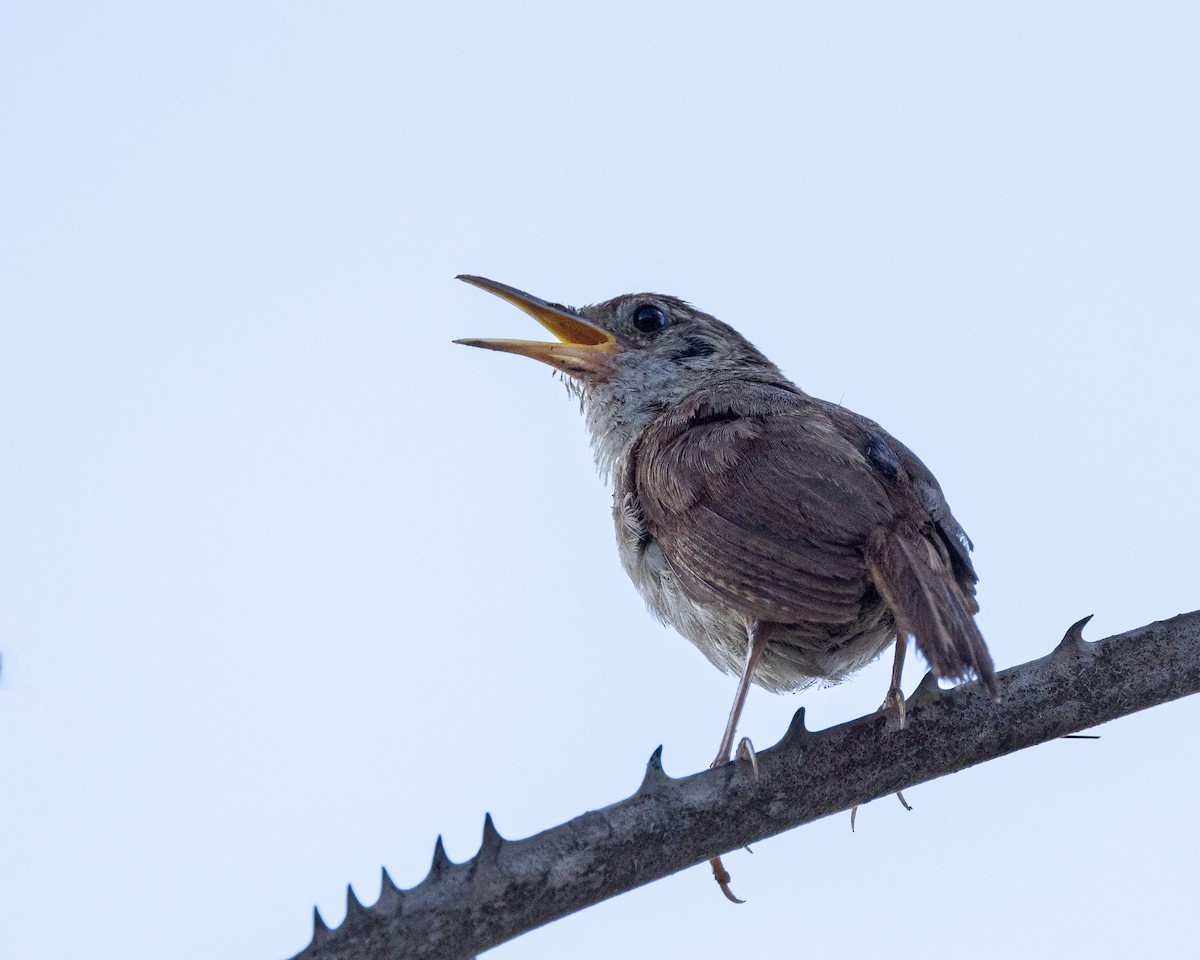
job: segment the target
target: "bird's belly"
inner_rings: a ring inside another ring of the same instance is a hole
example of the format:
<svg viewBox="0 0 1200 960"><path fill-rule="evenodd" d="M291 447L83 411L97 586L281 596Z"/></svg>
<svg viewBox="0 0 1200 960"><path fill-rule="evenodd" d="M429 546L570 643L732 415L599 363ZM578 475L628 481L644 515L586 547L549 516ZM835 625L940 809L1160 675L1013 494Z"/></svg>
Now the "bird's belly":
<svg viewBox="0 0 1200 960"><path fill-rule="evenodd" d="M843 625L816 623L773 624L767 650L755 674L755 683L776 692L800 689L817 682L837 683L878 657L895 638L895 624L883 601L867 600L855 622ZM738 611L720 605L695 602L682 591L660 547L652 540L632 541L619 537L621 557L625 569L653 613L693 643L722 672L737 674L743 669L749 623Z"/></svg>

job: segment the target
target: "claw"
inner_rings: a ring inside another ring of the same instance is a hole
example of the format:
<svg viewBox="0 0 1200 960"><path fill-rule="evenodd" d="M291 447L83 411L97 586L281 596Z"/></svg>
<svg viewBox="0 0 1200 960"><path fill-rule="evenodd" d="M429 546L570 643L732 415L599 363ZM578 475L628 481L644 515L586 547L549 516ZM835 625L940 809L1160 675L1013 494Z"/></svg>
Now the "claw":
<svg viewBox="0 0 1200 960"><path fill-rule="evenodd" d="M902 791L896 791L895 795L907 811L911 812L913 808L906 800ZM855 829L856 816L859 805L855 805L851 810L850 825L853 833Z"/></svg>
<svg viewBox="0 0 1200 960"><path fill-rule="evenodd" d="M756 753L751 740L747 737L743 737L739 743L735 755L735 759L746 760L751 764L753 780L759 780L759 771Z"/></svg>
<svg viewBox="0 0 1200 960"><path fill-rule="evenodd" d="M734 895L729 885L732 877L724 867L722 862L720 856L716 856L709 861L713 871L714 878L719 885L722 892L727 899L736 904L743 904L745 901L738 898Z"/></svg>

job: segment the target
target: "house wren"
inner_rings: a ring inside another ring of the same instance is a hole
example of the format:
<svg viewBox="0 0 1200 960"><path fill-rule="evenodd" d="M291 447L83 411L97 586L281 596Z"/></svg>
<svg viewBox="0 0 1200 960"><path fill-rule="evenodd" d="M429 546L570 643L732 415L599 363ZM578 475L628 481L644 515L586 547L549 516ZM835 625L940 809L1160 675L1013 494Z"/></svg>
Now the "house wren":
<svg viewBox="0 0 1200 960"><path fill-rule="evenodd" d="M885 703L904 714L899 672L910 636L938 676L955 680L976 677L996 696L993 663L973 616L977 609L970 541L952 515L935 477L910 450L869 419L805 393L733 328L671 296L630 294L575 310L481 277L459 277L524 309L557 337L557 342L463 339L459 343L531 357L561 370L581 392L597 465L614 483L613 511L621 563L653 612L692 642L718 669L740 675L737 691L713 766L730 761L739 716L752 681L772 691L796 690L818 681L838 682L869 663L898 639L892 681ZM719 858L712 863L726 895L732 898Z"/></svg>

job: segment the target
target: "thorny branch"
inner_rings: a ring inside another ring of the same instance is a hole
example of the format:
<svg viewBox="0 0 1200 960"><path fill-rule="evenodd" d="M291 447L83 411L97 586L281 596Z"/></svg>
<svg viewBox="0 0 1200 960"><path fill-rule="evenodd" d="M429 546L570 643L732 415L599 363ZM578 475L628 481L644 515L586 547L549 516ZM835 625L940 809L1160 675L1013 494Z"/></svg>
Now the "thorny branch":
<svg viewBox="0 0 1200 960"><path fill-rule="evenodd" d="M1081 638L1086 619L1073 626L1052 654L998 674L1002 701L995 705L976 682L944 692L928 674L908 701L906 727L898 731L894 713L879 713L816 733L805 729L802 708L778 745L758 754L759 778L755 780L741 761L676 780L663 773L660 748L651 756L641 788L629 798L526 839L503 840L487 815L479 854L462 864L449 861L439 836L429 876L413 889L398 891L384 870L381 896L374 906L364 907L349 888L346 920L334 931L316 914L313 941L294 960L456 960L470 957L550 921L744 845L964 768L1200 691L1200 614L1200 610L1089 644Z"/></svg>

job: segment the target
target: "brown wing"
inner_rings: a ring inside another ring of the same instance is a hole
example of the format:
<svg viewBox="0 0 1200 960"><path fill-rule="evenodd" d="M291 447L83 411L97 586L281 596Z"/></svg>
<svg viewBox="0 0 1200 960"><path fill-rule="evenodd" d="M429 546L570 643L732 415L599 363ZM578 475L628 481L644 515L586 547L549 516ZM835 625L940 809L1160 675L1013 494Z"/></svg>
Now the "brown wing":
<svg viewBox="0 0 1200 960"><path fill-rule="evenodd" d="M993 696L998 696L992 660L973 616L978 610L975 594L976 576L968 554L972 544L952 514L936 479L915 454L872 421L824 401L816 401L884 482L896 515L893 524L872 530L864 548L870 578L892 612L902 636L912 635L937 675L953 679L979 676Z"/></svg>
<svg viewBox="0 0 1200 960"><path fill-rule="evenodd" d="M636 448L636 490L649 530L675 571L684 592L698 602L718 602L751 620L791 623L853 624L871 587L863 550L870 532L893 518L887 493L858 450L843 436L829 415L808 397L774 387L744 385L740 391L698 394L689 405L651 427Z"/></svg>
<svg viewBox="0 0 1200 960"><path fill-rule="evenodd" d="M831 404L774 386L742 384L739 390L705 391L649 429L636 449L635 487L650 534L662 549L686 594L697 602L718 602L750 620L825 624L833 628L851 625L861 616L864 600L875 590L887 603L904 635L912 634L937 674L948 677L980 676L995 694L993 663L973 618L975 576L968 556L969 542L954 519L933 476L916 457L873 422Z"/></svg>
<svg viewBox="0 0 1200 960"><path fill-rule="evenodd" d="M970 556L973 545L963 528L954 517L935 477L917 456L902 444L893 440L905 471L912 479L914 490L931 519L940 538L948 550L955 578L961 588L971 614L978 612L978 604L975 598L975 586L978 581Z"/></svg>

